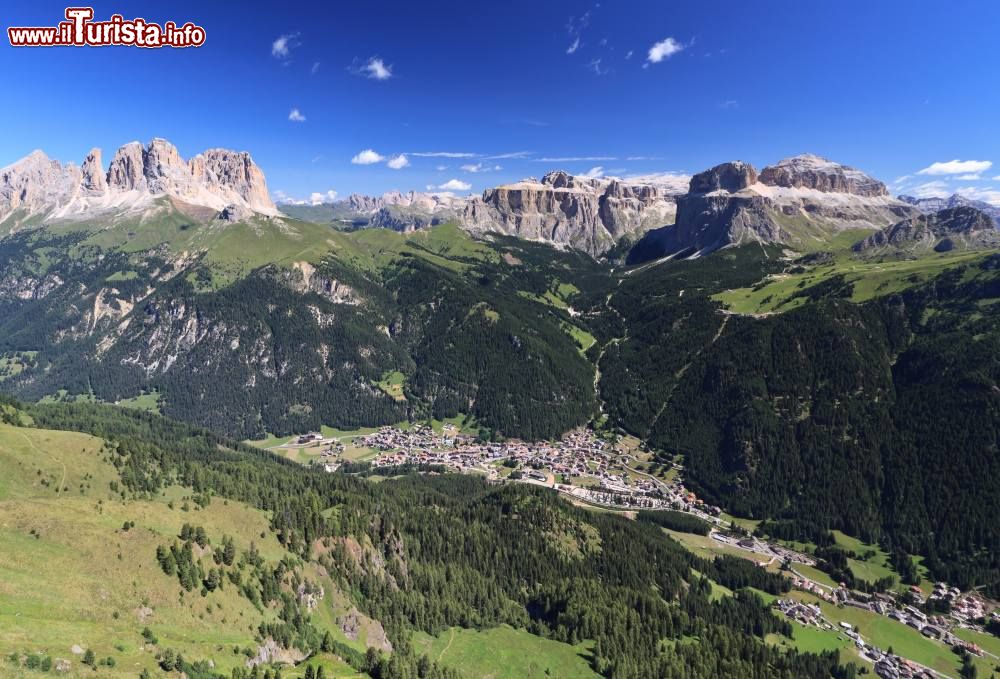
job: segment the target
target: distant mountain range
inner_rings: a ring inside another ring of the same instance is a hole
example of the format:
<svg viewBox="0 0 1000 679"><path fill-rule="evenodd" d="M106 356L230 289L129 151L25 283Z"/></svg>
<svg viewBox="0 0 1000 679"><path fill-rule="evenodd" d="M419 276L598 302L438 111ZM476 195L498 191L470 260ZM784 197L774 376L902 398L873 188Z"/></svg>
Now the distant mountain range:
<svg viewBox="0 0 1000 679"><path fill-rule="evenodd" d="M184 162L174 145L163 139L154 138L146 147L137 141L126 144L116 151L106 172L103 167L101 149L93 148L80 166L51 160L40 149L0 171L0 224L10 230L29 224L53 221L81 221L139 214L153 207L159 198L166 197L178 209L205 216L205 211L191 208L207 208L213 217L217 211L230 220L245 218L253 213L276 217L278 212L268 192L264 175L248 153L212 148Z"/></svg>
<svg viewBox="0 0 1000 679"><path fill-rule="evenodd" d="M902 194L899 199L915 207L925 214L937 212L944 209L960 207L970 207L975 208L989 215L997 226L1000 227L1000 207L981 201L970 199L956 193L946 198L935 197L929 198L918 198Z"/></svg>
<svg viewBox="0 0 1000 679"><path fill-rule="evenodd" d="M802 246L819 242L847 228L879 229L920 213L921 207L891 196L885 184L856 169L809 153L780 161L759 171L742 161L725 163L693 176L665 175L627 179L582 177L558 171L485 190L481 196L457 197L452 194L388 193L380 197L353 195L344 200L321 206L281 205L281 210L293 217L334 222L346 227L381 226L405 232L453 219L477 235L492 232L569 246L600 257L622 243L641 242L637 250L644 257L702 255L724 246L747 242L780 242Z"/></svg>
<svg viewBox="0 0 1000 679"><path fill-rule="evenodd" d="M134 141L118 148L105 172L100 149L93 149L80 165L59 163L38 150L0 171L0 232L60 221L113 223L124 218L143 220L150 214L179 215L196 223L245 222L256 217L275 218L286 217L319 224L332 224L342 231L375 226L405 233L451 221L477 236L500 234L581 250L595 257L631 250L630 262L660 257L696 257L726 246L749 242L782 243L795 247L812 247L847 229L878 230L923 214L956 207L971 207L988 214L995 224L1000 217L1000 208L956 195L946 198L891 197L885 184L859 170L809 153L785 159L760 171L742 160L724 163L690 177L672 174L627 178L592 178L558 171L485 190L481 195L457 196L452 193L390 192L376 197L354 194L341 201L317 205L282 204L280 210L270 198L263 172L247 153L213 148L185 161L170 142L156 137L146 146Z"/></svg>

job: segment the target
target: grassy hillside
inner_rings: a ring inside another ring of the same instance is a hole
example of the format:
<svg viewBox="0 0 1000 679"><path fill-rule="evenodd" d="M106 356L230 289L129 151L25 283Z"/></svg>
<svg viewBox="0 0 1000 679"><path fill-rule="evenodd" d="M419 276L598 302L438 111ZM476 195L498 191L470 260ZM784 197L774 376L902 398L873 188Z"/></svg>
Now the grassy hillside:
<svg viewBox="0 0 1000 679"><path fill-rule="evenodd" d="M213 658L217 669L226 673L246 660L242 649L257 648L256 631L261 622L275 619L274 612L256 608L232 586L206 596L185 591L159 568L155 558L157 546L173 541L185 523L197 524L216 540L229 535L240 552L254 544L264 559L277 561L288 555L270 530L267 515L240 503L217 499L204 508L193 502L191 490L173 485L151 500L124 500L109 488L119 477L100 439L80 433L0 426L0 559L0 658L0 674L18 676L8 656L38 653L73 663L69 676L93 676L93 670L82 666L83 654L72 649L92 650L98 659L114 658L115 668L101 666L99 677L136 677L142 669L157 671L156 653L170 647L192 660ZM159 642L153 645L140 634L148 626ZM346 670L330 676L356 676L355 670ZM337 617L332 607L327 618Z"/></svg>
<svg viewBox="0 0 1000 679"><path fill-rule="evenodd" d="M467 679L544 679L550 677L581 678L598 677L589 666L586 658L590 653L591 644L570 645L541 638L507 626L480 631L452 628L436 636L420 633L414 635L413 643L418 652L425 653L442 664L460 670Z"/></svg>
<svg viewBox="0 0 1000 679"><path fill-rule="evenodd" d="M772 273L752 286L724 290L712 296L731 312L746 314L766 314L786 311L802 306L819 297L835 295L856 302L860 302L893 294L925 283L949 269L975 264L987 257L989 253L974 251L926 254L918 258L860 258L851 251L848 241L857 235L852 232L850 237L825 244L828 249L792 261L779 272Z"/></svg>

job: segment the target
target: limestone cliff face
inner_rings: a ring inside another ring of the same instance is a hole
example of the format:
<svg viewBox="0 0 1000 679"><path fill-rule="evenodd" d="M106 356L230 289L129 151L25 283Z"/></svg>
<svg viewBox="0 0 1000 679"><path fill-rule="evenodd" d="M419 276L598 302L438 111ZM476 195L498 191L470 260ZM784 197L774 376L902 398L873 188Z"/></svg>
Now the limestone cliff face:
<svg viewBox="0 0 1000 679"><path fill-rule="evenodd" d="M13 213L25 219L45 209L65 204L79 192L82 176L80 169L72 165L64 166L57 161L51 160L41 151L35 151L26 157L15 163L0 170L0 222Z"/></svg>
<svg viewBox="0 0 1000 679"><path fill-rule="evenodd" d="M101 149L95 147L89 153L81 167L82 177L81 181L84 192L90 195L100 195L106 192L107 188L107 179L103 169Z"/></svg>
<svg viewBox="0 0 1000 679"><path fill-rule="evenodd" d="M107 185L111 190L127 191L145 188L144 155L144 150L140 142L131 142L124 145L117 150L111 161L107 177Z"/></svg>
<svg viewBox="0 0 1000 679"><path fill-rule="evenodd" d="M462 214L462 223L473 232L497 232L529 239L566 245L597 255L607 251L624 235L640 235L648 229L670 223L675 213L674 195L663 188L648 184L630 184L623 181L581 177L559 171L546 174L541 181L527 180L486 190L481 197L469 200Z"/></svg>
<svg viewBox="0 0 1000 679"><path fill-rule="evenodd" d="M0 222L8 222L11 229L33 217L49 219L84 219L103 213L137 211L149 205L155 197L165 195L191 205L207 207L220 211L231 205L234 210L277 216L277 210L269 195L263 173L247 153L213 148L185 163L175 146L163 139L155 138L145 147L137 141L119 147L104 173L100 149L92 149L80 167L48 159L40 150L0 171Z"/></svg>
<svg viewBox="0 0 1000 679"><path fill-rule="evenodd" d="M688 193L677 198L676 222L674 226L652 232L642 245L643 256L703 254L727 246L750 242L781 242L795 247L821 242L839 231L850 228L880 228L916 214L915 208L890 196L884 184L855 169L809 154L783 160L759 173L748 163L739 160L721 164L692 177Z"/></svg>
<svg viewBox="0 0 1000 679"><path fill-rule="evenodd" d="M197 179L211 192L225 197L229 203L244 204L252 210L265 214L276 214L276 208L269 194L263 172L254 162L249 153L218 148L209 150L202 154L203 161L191 162L191 174Z"/></svg>
<svg viewBox="0 0 1000 679"><path fill-rule="evenodd" d="M812 154L804 154L783 160L776 164L765 168L760 175L761 184L790 188L807 188L829 193L843 193L874 198L890 195L885 184L851 167L839 164Z"/></svg>

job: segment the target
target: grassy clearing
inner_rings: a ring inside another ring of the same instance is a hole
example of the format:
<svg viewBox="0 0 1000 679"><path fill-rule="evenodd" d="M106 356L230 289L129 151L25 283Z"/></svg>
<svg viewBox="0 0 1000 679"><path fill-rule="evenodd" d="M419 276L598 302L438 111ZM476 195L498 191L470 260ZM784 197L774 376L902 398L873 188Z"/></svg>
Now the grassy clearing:
<svg viewBox="0 0 1000 679"><path fill-rule="evenodd" d="M792 639L775 634L768 634L765 640L768 644L789 649L793 648L801 652L821 653L827 651L839 651L841 662L846 663L853 662L862 666L863 664L852 641L840 632L821 629L811 626L804 625L792 621Z"/></svg>
<svg viewBox="0 0 1000 679"><path fill-rule="evenodd" d="M770 560L762 555L738 548L732 545L723 543L711 537L679 532L664 528L663 531L698 556L709 559L721 554L726 554L754 561L758 563L766 563Z"/></svg>
<svg viewBox="0 0 1000 679"><path fill-rule="evenodd" d="M576 325L571 323L562 323L560 327L573 339L581 353L585 353L588 349L596 343L596 339L592 334Z"/></svg>
<svg viewBox="0 0 1000 679"><path fill-rule="evenodd" d="M404 394L405 376L401 371L391 371L385 373L376 385L385 393L397 401L405 401L406 399Z"/></svg>
<svg viewBox="0 0 1000 679"><path fill-rule="evenodd" d="M10 352L0 356L0 382L17 375L23 371L31 360L37 355L38 351L25 351L23 352Z"/></svg>
<svg viewBox="0 0 1000 679"><path fill-rule="evenodd" d="M812 566L804 564L795 563L792 567L795 571L808 578L814 581L832 588L838 587L839 583L834 582L832 578L826 573Z"/></svg>
<svg viewBox="0 0 1000 679"><path fill-rule="evenodd" d="M115 404L124 407L160 413L160 394L155 392L151 392L142 394L138 396L122 400Z"/></svg>
<svg viewBox="0 0 1000 679"><path fill-rule="evenodd" d="M507 626L480 631L452 628L435 637L422 633L413 634L413 643L416 653L426 653L431 659L458 670L471 679L573 678L598 677L590 668L588 662L590 644L586 642L575 646L541 638Z"/></svg>
<svg viewBox="0 0 1000 679"><path fill-rule="evenodd" d="M842 274L845 281L853 284L851 301L859 302L897 292L921 284L950 268L976 262L986 255L982 252L958 252L926 255L917 259L897 260L872 260L860 259L847 250L836 253L831 262L814 266L807 266L803 272L777 274L770 276L756 286L725 291L712 297L734 312L753 314L787 311L805 302L805 298L793 298L795 294Z"/></svg>

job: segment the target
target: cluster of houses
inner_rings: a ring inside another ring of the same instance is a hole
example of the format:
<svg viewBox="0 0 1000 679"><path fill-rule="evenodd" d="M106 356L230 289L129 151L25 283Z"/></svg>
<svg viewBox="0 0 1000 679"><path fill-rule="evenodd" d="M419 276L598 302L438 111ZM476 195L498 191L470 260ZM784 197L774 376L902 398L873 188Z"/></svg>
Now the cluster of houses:
<svg viewBox="0 0 1000 679"><path fill-rule="evenodd" d="M822 610L818 605L805 603L789 599L778 599L774 605L782 614L804 625L813 626L830 631L834 631L850 639L861 656L873 662L876 675L885 679L933 679L936 675L930 670L908 660L886 652L866 642L851 624L843 621L836 627L823 617Z"/></svg>
<svg viewBox="0 0 1000 679"><path fill-rule="evenodd" d="M648 508L704 506L678 482L669 485L651 477L630 473L622 452L586 428L569 432L560 440L552 442L528 442L512 439L501 442L485 442L461 433L446 424L440 435L427 427L419 425L409 430L384 427L360 440L358 444L380 452L373 464L380 466L411 464L441 465L460 472L485 473L489 479L502 480L501 468L519 471L515 478L524 481L545 484L589 502L616 507ZM594 484L581 483L592 479Z"/></svg>

